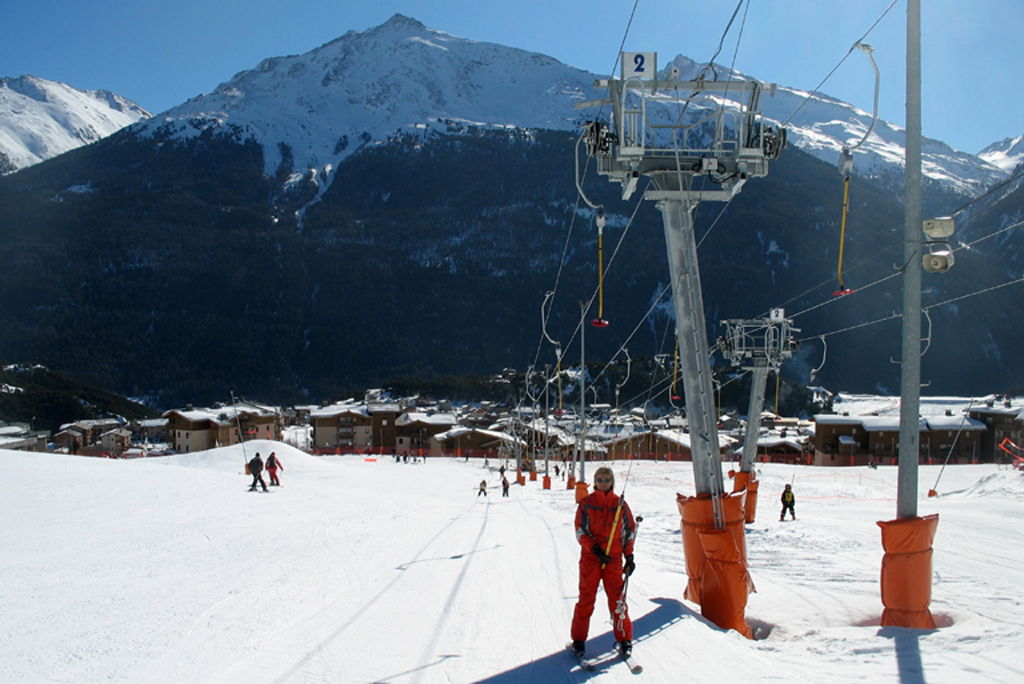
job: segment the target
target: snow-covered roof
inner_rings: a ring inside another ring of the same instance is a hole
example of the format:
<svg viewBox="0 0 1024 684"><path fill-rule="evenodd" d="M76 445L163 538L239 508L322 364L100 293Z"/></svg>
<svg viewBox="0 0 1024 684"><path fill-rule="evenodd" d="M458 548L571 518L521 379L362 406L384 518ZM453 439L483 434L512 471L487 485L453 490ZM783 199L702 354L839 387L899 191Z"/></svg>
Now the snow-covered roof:
<svg viewBox="0 0 1024 684"><path fill-rule="evenodd" d="M310 411L310 416L315 418L318 417L324 418L347 414L357 415L368 418L369 414L365 405L348 401L328 406L315 408Z"/></svg>
<svg viewBox="0 0 1024 684"><path fill-rule="evenodd" d="M851 416L831 414L817 414L813 417L815 423L824 425L831 424L860 424L862 417L860 416Z"/></svg>
<svg viewBox="0 0 1024 684"><path fill-rule="evenodd" d="M928 426L933 430L953 430L976 431L983 431L987 430L986 425L980 421L962 416L931 416L926 418Z"/></svg>
<svg viewBox="0 0 1024 684"><path fill-rule="evenodd" d="M900 429L900 420L899 416L861 416L860 421L866 431L873 432L898 432ZM919 431L926 431L929 427L923 418L919 418L918 423L918 427Z"/></svg>
<svg viewBox="0 0 1024 684"><path fill-rule="evenodd" d="M775 448L784 446L789 448L794 451L801 451L804 445L804 441L794 437L782 437L778 435L766 434L758 438L756 443L759 448ZM841 439L848 436L844 435L839 439Z"/></svg>
<svg viewBox="0 0 1024 684"><path fill-rule="evenodd" d="M422 423L432 425L454 425L457 421L456 417L450 413L437 413L431 414L411 411L403 414L396 420L396 425L406 425L414 423Z"/></svg>
<svg viewBox="0 0 1024 684"><path fill-rule="evenodd" d="M655 431L658 436L673 442L688 449L691 449L691 437L690 433L686 433L679 430L665 429ZM719 432L718 436L720 448L729 448L739 443L739 440Z"/></svg>

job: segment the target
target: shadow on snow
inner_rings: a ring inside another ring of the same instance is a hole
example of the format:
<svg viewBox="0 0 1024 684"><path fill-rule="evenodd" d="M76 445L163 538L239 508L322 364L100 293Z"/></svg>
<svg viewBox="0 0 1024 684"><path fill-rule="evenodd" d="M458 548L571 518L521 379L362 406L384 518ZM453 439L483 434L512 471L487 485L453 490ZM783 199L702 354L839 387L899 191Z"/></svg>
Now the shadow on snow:
<svg viewBox="0 0 1024 684"><path fill-rule="evenodd" d="M593 672L580 669L575 659L564 647L542 658L525 663L513 669L479 680L482 684L531 684L535 682L583 681L600 674L620 661L614 654L615 643L611 630L587 641L588 654L597 660ZM658 607L633 621L634 644L639 644L687 617L703 618L676 599L658 598L652 600Z"/></svg>

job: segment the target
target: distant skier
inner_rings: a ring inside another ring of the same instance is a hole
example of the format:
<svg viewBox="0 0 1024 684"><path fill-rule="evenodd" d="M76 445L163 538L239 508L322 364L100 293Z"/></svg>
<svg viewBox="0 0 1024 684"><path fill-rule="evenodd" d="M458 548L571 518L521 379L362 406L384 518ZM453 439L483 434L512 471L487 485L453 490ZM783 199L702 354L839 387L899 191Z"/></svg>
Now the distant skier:
<svg viewBox="0 0 1024 684"><path fill-rule="evenodd" d="M250 491L256 491L258 484L262 486L263 491L269 491L262 477L262 472L264 468L264 463L258 451L255 456L248 463L250 471L253 477L253 481L250 488Z"/></svg>
<svg viewBox="0 0 1024 684"><path fill-rule="evenodd" d="M613 492L615 476L609 467L601 467L596 470L594 477L594 491L579 502L575 517L576 536L581 548L579 567L579 598L574 610L571 628L572 650L579 658L583 656L599 583L603 583L613 624L614 635L621 655L625 658L631 654L632 624L625 606L618 606L624 583L624 576L630 576L635 569L633 547L636 531L636 523L628 504ZM617 607L621 609L621 616L616 614Z"/></svg>
<svg viewBox="0 0 1024 684"><path fill-rule="evenodd" d="M283 471L283 466L280 461L280 459L276 456L276 452L272 452L268 457L266 463L266 468L270 478L270 486L280 486L280 482L277 475L279 469Z"/></svg>
<svg viewBox="0 0 1024 684"><path fill-rule="evenodd" d="M482 494L483 496L487 497L487 484L486 480L481 480L479 487L478 494L478 498Z"/></svg>
<svg viewBox="0 0 1024 684"><path fill-rule="evenodd" d="M795 497L790 484L786 484L784 491L781 496L782 509L780 515L780 521L783 521L787 510L789 511L793 520L795 520Z"/></svg>
<svg viewBox="0 0 1024 684"><path fill-rule="evenodd" d="M504 474L506 469L504 464L502 464L499 468L499 473L501 477L504 477Z"/></svg>
<svg viewBox="0 0 1024 684"><path fill-rule="evenodd" d="M502 480L502 497L509 497L509 490L510 484L508 480L503 475Z"/></svg>

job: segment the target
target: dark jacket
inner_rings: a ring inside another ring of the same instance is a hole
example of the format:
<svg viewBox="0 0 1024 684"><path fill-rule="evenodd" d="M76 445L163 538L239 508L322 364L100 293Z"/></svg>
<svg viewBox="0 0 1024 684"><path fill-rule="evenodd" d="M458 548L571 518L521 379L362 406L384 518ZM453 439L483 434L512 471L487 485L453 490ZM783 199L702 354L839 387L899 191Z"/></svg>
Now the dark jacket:
<svg viewBox="0 0 1024 684"><path fill-rule="evenodd" d="M262 458L258 456L256 456L249 461L250 472L255 475L262 473L264 468L264 464Z"/></svg>

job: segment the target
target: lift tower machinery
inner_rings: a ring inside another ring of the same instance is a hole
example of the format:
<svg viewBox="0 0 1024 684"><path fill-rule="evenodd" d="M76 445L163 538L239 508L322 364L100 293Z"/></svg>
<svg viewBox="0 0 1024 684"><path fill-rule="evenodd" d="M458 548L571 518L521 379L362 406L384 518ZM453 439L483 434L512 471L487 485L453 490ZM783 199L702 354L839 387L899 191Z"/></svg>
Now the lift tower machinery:
<svg viewBox="0 0 1024 684"><path fill-rule="evenodd" d="M621 185L623 200L632 196L642 175L649 180L643 198L655 201L662 215L673 293L679 354L689 427L696 497L678 497L689 582L684 596L700 604L703 615L723 628L732 628L749 637L753 635L743 615L751 584L747 572L741 497L724 496L715 406L693 218L694 209L702 201L731 201L748 179L767 176L769 161L778 157L787 142L784 128L766 125L757 112L763 85L755 80L678 80L678 68L672 67L663 79L658 76L655 52L623 52L621 77L597 80L596 88L608 91L606 98L577 104L578 108L598 106L611 108L611 125L597 119L587 123L580 137L600 174Z"/></svg>
<svg viewBox="0 0 1024 684"><path fill-rule="evenodd" d="M596 159L598 173L621 185L623 200L634 194L641 175L651 181L643 198L655 201L662 214L671 276L687 415L690 428L697 493L718 496L723 492L708 346L692 213L700 201L731 201L748 179L767 176L769 160L777 158L785 145L785 129L765 125L756 111L764 85L755 80L678 81L673 68L666 79L657 78L655 52L623 52L621 78L598 79L594 87L608 90L608 98L576 104L577 108L600 106L611 108L611 125L596 120L586 123L582 136L589 154Z"/></svg>
<svg viewBox="0 0 1024 684"><path fill-rule="evenodd" d="M792 357L797 345L793 335L801 330L794 327L791 319L786 319L784 308L771 309L768 318L736 319L723 320L727 332L719 342L720 349L724 357L734 365L751 372L751 387L747 415L747 420L740 471L734 483L734 491L746 490L745 517L748 524L755 521L757 484L753 472L768 372L778 372L783 362Z"/></svg>

